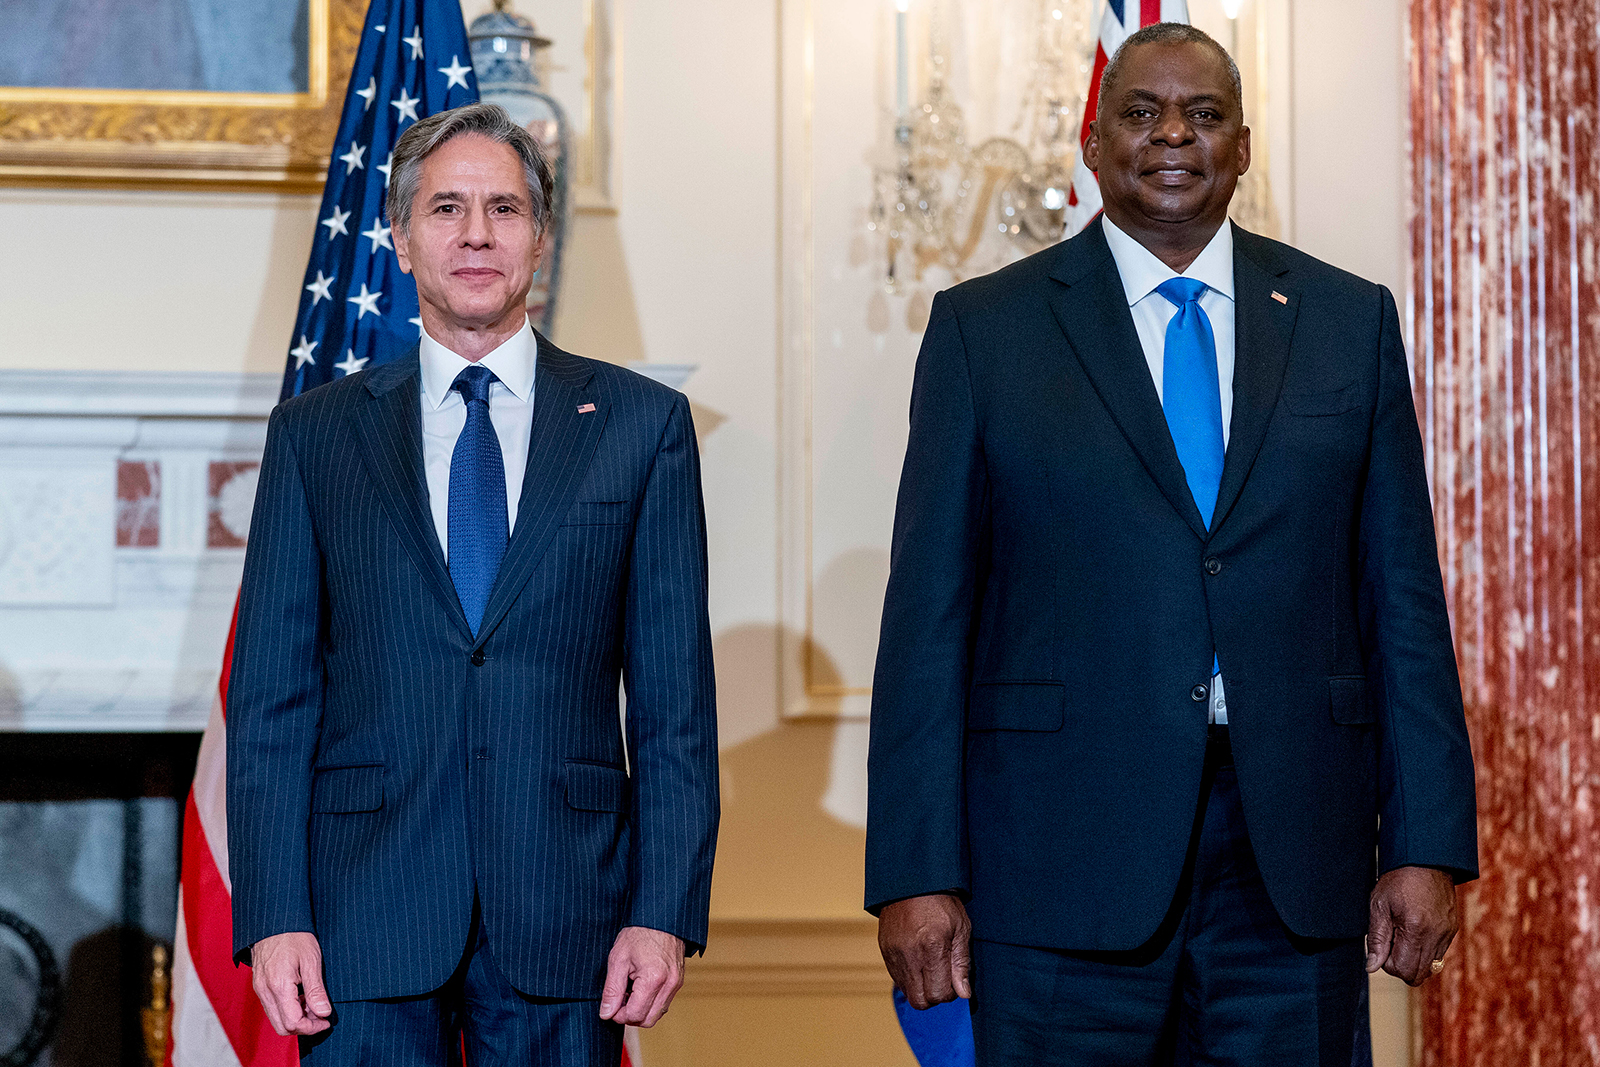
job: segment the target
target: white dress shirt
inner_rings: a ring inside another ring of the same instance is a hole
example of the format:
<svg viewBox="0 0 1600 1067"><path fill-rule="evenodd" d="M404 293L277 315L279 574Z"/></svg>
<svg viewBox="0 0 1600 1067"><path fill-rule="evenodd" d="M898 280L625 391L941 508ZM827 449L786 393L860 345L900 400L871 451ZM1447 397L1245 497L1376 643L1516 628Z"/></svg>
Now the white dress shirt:
<svg viewBox="0 0 1600 1067"><path fill-rule="evenodd" d="M452 386L459 373L474 364L433 339L424 330L420 342L421 384L421 415L425 472L431 511L439 541L449 561L448 524L450 468L455 446L466 421L465 399ZM498 381L491 385L489 400L491 421L499 441L505 468L508 530L514 530L527 460L533 415L537 338L526 321L521 329L478 362L495 374Z"/></svg>
<svg viewBox="0 0 1600 1067"><path fill-rule="evenodd" d="M1164 401L1164 352L1167 327L1179 308L1155 290L1179 274L1103 215L1102 225L1125 292L1146 361L1158 395ZM1230 439L1236 342L1234 283L1234 249L1231 224L1225 221L1208 245L1181 276L1205 283L1207 289L1198 302L1211 324L1216 347L1224 448ZM1212 679L1209 720L1222 726L1228 723L1222 676L1218 674Z"/></svg>

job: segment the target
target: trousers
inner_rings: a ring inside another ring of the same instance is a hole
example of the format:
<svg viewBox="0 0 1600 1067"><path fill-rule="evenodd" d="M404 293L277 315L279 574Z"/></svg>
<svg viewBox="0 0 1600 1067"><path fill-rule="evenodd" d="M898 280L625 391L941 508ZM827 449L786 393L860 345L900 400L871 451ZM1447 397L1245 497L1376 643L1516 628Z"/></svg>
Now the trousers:
<svg viewBox="0 0 1600 1067"><path fill-rule="evenodd" d="M1173 905L1153 939L1132 952L1070 952L974 940L972 1018L979 1067L1351 1067L1358 1004L1366 984L1363 939L1316 940L1297 937L1283 925L1270 901L1249 842L1226 727L1213 727L1189 854Z"/></svg>

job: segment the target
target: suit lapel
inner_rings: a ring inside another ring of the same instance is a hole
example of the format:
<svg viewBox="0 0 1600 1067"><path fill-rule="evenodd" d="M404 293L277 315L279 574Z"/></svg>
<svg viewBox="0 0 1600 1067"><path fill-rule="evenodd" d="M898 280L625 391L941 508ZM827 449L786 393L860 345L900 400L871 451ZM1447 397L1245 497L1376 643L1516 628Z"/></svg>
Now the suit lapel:
<svg viewBox="0 0 1600 1067"><path fill-rule="evenodd" d="M516 526L487 605L476 643L480 646L495 629L530 578L572 504L583 481L608 416L607 404L587 390L593 373L583 361L553 346L541 336L535 375L535 408Z"/></svg>
<svg viewBox="0 0 1600 1067"><path fill-rule="evenodd" d="M1276 263L1268 244L1235 226L1235 290L1236 348L1233 407L1229 440L1212 528L1217 530L1235 503L1258 455L1277 403L1284 377L1299 306L1299 295L1283 277L1289 271Z"/></svg>
<svg viewBox="0 0 1600 1067"><path fill-rule="evenodd" d="M413 558L426 583L457 626L470 638L471 634L448 573L429 505L422 450L418 355L414 353L370 372L366 386L371 396L358 418L358 435L366 463L404 547Z"/></svg>
<svg viewBox="0 0 1600 1067"><path fill-rule="evenodd" d="M1165 496L1200 538L1206 538L1206 529L1188 486L1132 318L1116 266L1100 226L1093 224L1064 248L1063 260L1051 274L1062 285L1051 295L1052 310L1071 347L1105 406Z"/></svg>

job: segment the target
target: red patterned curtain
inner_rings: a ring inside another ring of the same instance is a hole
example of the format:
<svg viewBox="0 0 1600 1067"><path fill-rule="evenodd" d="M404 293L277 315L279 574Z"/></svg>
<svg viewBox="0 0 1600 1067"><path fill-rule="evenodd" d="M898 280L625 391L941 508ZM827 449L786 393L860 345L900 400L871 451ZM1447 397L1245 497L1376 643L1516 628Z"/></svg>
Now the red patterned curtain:
<svg viewBox="0 0 1600 1067"><path fill-rule="evenodd" d="M1596 82L1600 0L1412 0L1410 18L1413 285L1409 306L1418 405L1429 457L1443 561L1476 758L1483 879L1463 892L1463 927L1442 978L1422 998L1425 1067L1600 1065L1600 585L1600 302L1597 297L1600 173Z"/></svg>

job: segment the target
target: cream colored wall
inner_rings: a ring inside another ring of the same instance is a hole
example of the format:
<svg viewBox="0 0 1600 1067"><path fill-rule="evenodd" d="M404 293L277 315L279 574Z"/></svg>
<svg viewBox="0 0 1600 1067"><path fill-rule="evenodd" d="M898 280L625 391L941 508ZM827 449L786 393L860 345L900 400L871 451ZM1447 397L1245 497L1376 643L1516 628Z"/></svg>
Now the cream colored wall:
<svg viewBox="0 0 1600 1067"><path fill-rule="evenodd" d="M650 1067L735 1067L777 1058L796 1066L890 1067L911 1062L896 1036L869 923L859 917L863 832L832 814L861 779L859 728L780 721L777 673L780 647L797 636L781 632L778 595L779 345L779 0L617 0L616 215L584 214L575 219L558 342L600 358L698 364L689 385L703 447L723 744L724 825L715 888L712 950L691 965L689 985L666 1025L644 1037ZM0 367L279 372L317 214L315 198L258 195L0 190ZM1306 250L1404 291L1402 0L1246 0L1266 22L1271 84L1271 156L1285 235ZM1407 1064L1406 997L1390 982L1374 986L1380 1066ZM822 159L817 180L860 164ZM876 33L881 22L864 2L861 33ZM858 611L870 620L879 606L864 599Z"/></svg>

